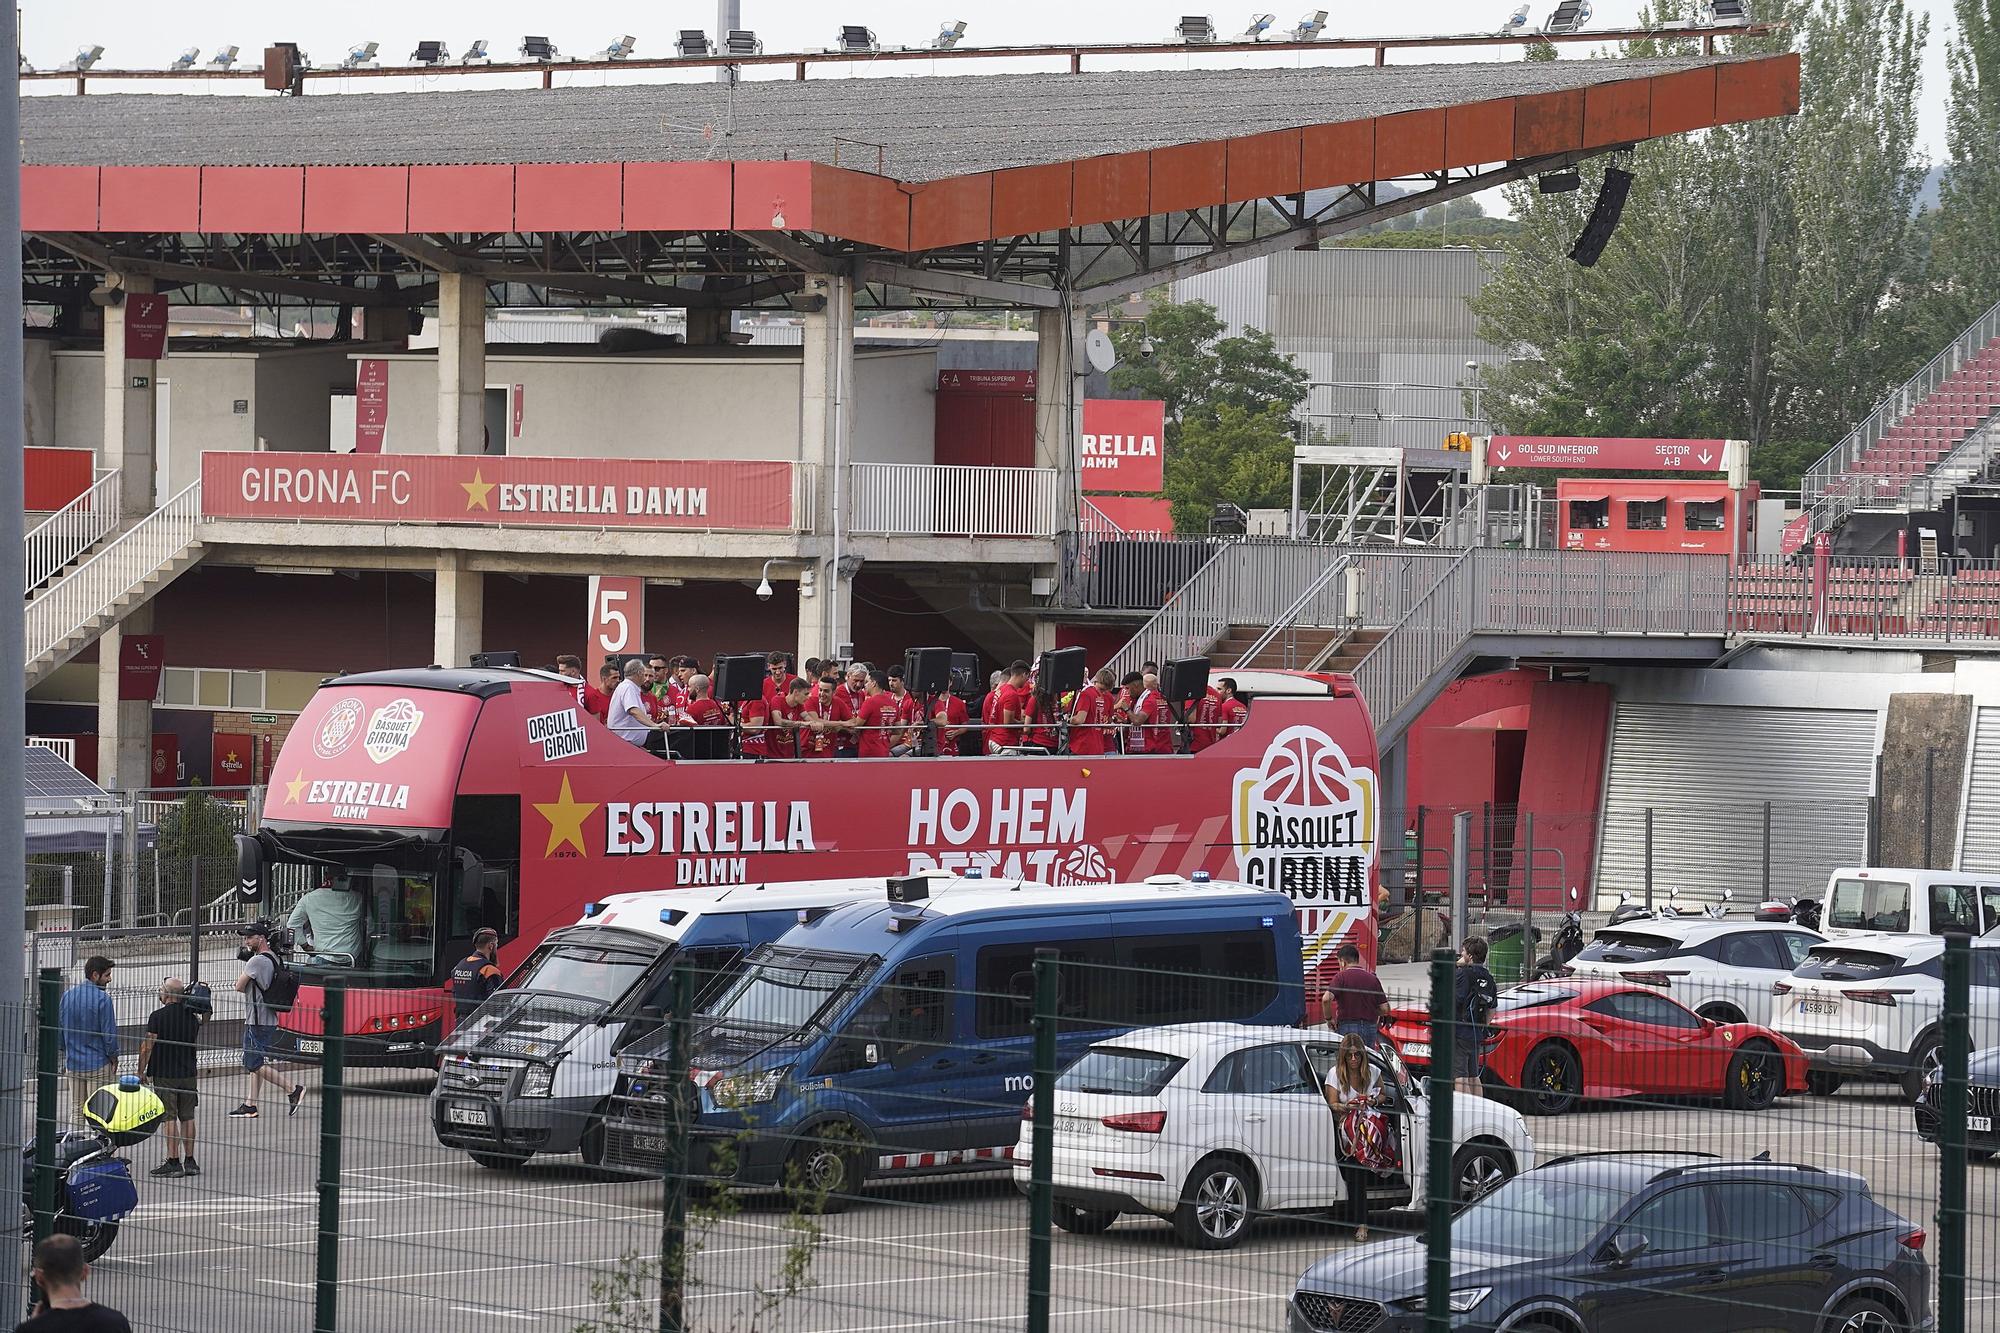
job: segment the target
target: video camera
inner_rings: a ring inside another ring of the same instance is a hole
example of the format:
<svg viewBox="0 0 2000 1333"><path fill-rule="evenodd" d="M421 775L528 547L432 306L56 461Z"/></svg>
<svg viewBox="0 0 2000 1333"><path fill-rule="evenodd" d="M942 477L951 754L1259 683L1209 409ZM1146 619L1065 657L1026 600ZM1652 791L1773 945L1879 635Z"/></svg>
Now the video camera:
<svg viewBox="0 0 2000 1333"><path fill-rule="evenodd" d="M296 930L271 917L259 917L240 928L245 933L262 933L267 937L273 951L281 955L290 955L296 944ZM239 948L237 956L238 961L246 961L253 955L247 944Z"/></svg>

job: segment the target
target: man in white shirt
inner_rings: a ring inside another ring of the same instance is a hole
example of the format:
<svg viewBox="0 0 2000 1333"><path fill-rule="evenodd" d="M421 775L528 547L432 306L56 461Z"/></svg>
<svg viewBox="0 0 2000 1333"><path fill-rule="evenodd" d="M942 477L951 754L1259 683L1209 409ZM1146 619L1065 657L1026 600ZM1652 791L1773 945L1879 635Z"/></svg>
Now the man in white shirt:
<svg viewBox="0 0 2000 1333"><path fill-rule="evenodd" d="M363 922L365 904L363 895L345 883L338 884L328 875L317 888L303 895L288 918L287 924L299 931L314 964L359 967L363 959L365 930Z"/></svg>
<svg viewBox="0 0 2000 1333"><path fill-rule="evenodd" d="M664 724L654 721L647 705L644 689L648 668L644 658L634 658L626 663L621 681L613 693L609 709L608 726L614 734L631 743L656 752L664 749Z"/></svg>

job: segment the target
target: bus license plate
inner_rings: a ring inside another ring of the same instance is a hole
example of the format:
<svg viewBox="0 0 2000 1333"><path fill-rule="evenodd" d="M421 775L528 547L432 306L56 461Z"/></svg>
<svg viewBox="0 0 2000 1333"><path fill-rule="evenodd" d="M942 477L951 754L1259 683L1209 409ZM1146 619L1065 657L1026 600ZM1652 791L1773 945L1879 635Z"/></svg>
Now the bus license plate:
<svg viewBox="0 0 2000 1333"><path fill-rule="evenodd" d="M1967 1116L1967 1128L1968 1132L1990 1133L1992 1129L1992 1121L1991 1117Z"/></svg>
<svg viewBox="0 0 2000 1333"><path fill-rule="evenodd" d="M1420 1042L1409 1042L1404 1044L1401 1050L1402 1056L1407 1059L1428 1059L1431 1053L1429 1044Z"/></svg>
<svg viewBox="0 0 2000 1333"><path fill-rule="evenodd" d="M323 1054L324 1046L323 1041L319 1039L298 1038L295 1043L297 1052L301 1054L312 1055L318 1055Z"/></svg>
<svg viewBox="0 0 2000 1333"><path fill-rule="evenodd" d="M484 1107L472 1106L448 1105L445 1109L445 1115L448 1123L468 1126L487 1127L490 1122L488 1110Z"/></svg>

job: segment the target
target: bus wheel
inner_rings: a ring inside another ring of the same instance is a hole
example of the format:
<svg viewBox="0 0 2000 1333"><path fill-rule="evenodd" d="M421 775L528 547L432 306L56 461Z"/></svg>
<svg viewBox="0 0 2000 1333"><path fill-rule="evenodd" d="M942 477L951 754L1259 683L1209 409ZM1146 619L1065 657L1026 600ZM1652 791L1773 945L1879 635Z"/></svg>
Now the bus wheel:
<svg viewBox="0 0 2000 1333"><path fill-rule="evenodd" d="M491 1170L513 1170L521 1168L527 1161L529 1155L472 1151L468 1155L476 1165Z"/></svg>

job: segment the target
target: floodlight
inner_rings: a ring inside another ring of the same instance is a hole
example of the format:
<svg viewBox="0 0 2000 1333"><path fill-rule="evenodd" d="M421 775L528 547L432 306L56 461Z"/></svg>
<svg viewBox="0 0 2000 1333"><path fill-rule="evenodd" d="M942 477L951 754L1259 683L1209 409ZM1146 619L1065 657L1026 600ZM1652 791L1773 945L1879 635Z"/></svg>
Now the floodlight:
<svg viewBox="0 0 2000 1333"><path fill-rule="evenodd" d="M1703 11L1709 24L1746 24L1750 22L1751 16L1746 0L1705 0Z"/></svg>
<svg viewBox="0 0 2000 1333"><path fill-rule="evenodd" d="M519 51L520 58L527 61L545 63L551 62L559 58L559 53L554 43L544 36L524 36Z"/></svg>
<svg viewBox="0 0 2000 1333"><path fill-rule="evenodd" d="M376 66L375 58L380 44L371 40L350 47L340 67L345 69L372 68Z"/></svg>
<svg viewBox="0 0 2000 1333"><path fill-rule="evenodd" d="M867 27L858 25L843 25L839 35L838 50L847 53L872 53L880 50L875 33Z"/></svg>
<svg viewBox="0 0 2000 1333"><path fill-rule="evenodd" d="M1501 34L1509 34L1521 31L1527 26L1530 10L1530 5L1524 3L1517 6L1510 14L1504 22L1500 30Z"/></svg>
<svg viewBox="0 0 2000 1333"><path fill-rule="evenodd" d="M460 61L460 65L489 64L489 43L487 39L476 39L467 49Z"/></svg>
<svg viewBox="0 0 2000 1333"><path fill-rule="evenodd" d="M1312 41L1318 39L1325 30L1328 12L1324 10L1318 10L1309 15L1302 16L1290 35L1294 41Z"/></svg>
<svg viewBox="0 0 2000 1333"><path fill-rule="evenodd" d="M1177 33L1183 42L1191 44L1204 43L1213 43L1216 39L1215 27L1207 16L1184 16L1178 25Z"/></svg>
<svg viewBox="0 0 2000 1333"><path fill-rule="evenodd" d="M963 19L942 24L939 34L933 41L933 48L943 50L954 48L963 36L967 28L967 23Z"/></svg>
<svg viewBox="0 0 2000 1333"><path fill-rule="evenodd" d="M636 43L635 38L630 35L624 35L617 38L600 53L603 59L615 61L625 59L631 55Z"/></svg>
<svg viewBox="0 0 2000 1333"><path fill-rule="evenodd" d="M1577 32L1589 22L1593 11L1589 0L1560 0L1544 24L1542 31L1548 34L1565 34Z"/></svg>
<svg viewBox="0 0 2000 1333"><path fill-rule="evenodd" d="M240 48L236 45L226 45L217 48L208 62L209 67L225 70L231 68L236 62Z"/></svg>
<svg viewBox="0 0 2000 1333"><path fill-rule="evenodd" d="M681 30L675 45L676 55L683 57L701 57L713 54L713 49L704 32L700 30Z"/></svg>
<svg viewBox="0 0 2000 1333"><path fill-rule="evenodd" d="M445 44L440 41L425 40L419 42L411 57L412 64L435 65L449 59L450 54Z"/></svg>
<svg viewBox="0 0 2000 1333"><path fill-rule="evenodd" d="M78 72L90 70L101 58L105 49L101 44L79 48L75 58L63 68Z"/></svg>
<svg viewBox="0 0 2000 1333"><path fill-rule="evenodd" d="M1267 13L1253 15L1243 35L1246 40L1261 40L1262 34L1274 25L1275 15Z"/></svg>
<svg viewBox="0 0 2000 1333"><path fill-rule="evenodd" d="M753 30L736 30L728 30L723 44L725 52L730 55L741 56L761 55L765 47Z"/></svg>
<svg viewBox="0 0 2000 1333"><path fill-rule="evenodd" d="M200 53L199 47L190 47L183 50L175 59L170 66L171 70L180 71L190 70L198 61Z"/></svg>

